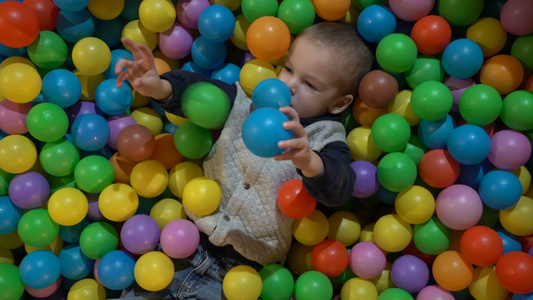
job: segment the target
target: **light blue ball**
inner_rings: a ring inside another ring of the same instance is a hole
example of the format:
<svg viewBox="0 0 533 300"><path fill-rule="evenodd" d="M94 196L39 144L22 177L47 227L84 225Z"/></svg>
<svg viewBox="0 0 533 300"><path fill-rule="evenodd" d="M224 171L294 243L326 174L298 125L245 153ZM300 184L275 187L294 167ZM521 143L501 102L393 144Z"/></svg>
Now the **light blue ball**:
<svg viewBox="0 0 533 300"><path fill-rule="evenodd" d="M48 250L36 250L26 255L22 260L19 267L22 281L29 287L36 289L42 289L48 287L57 281L57 280L61 274L61 266L58 257L52 252Z"/></svg>
<svg viewBox="0 0 533 300"><path fill-rule="evenodd" d="M80 81L76 75L71 71L64 69L56 69L47 73L42 80L42 93L46 102L51 102L63 108L69 107L75 104L80 98L82 91L82 86Z"/></svg>
<svg viewBox="0 0 533 300"><path fill-rule="evenodd" d="M221 42L214 42L202 36L200 36L194 41L191 49L191 53L193 61L200 67L205 69L212 70L217 68L221 66L224 62L226 58L227 54L227 49L225 44Z"/></svg>
<svg viewBox="0 0 533 300"><path fill-rule="evenodd" d="M483 202L488 206L494 209L501 210L507 209L515 205L520 199L522 195L522 186L518 177L514 174L508 171L500 170L494 170L487 173L481 180L479 187L479 194Z"/></svg>
<svg viewBox="0 0 533 300"><path fill-rule="evenodd" d="M446 115L445 117L438 120L433 121L425 120L421 120L418 126L418 136L421 142L427 147L431 149L447 149L447 142L451 133L452 133L456 126L456 122L450 115Z"/></svg>
<svg viewBox="0 0 533 300"><path fill-rule="evenodd" d="M288 117L277 109L271 108L261 108L252 112L245 120L242 129L242 136L245 146L254 154L261 157L272 157L281 153L285 150L278 147L278 141L288 140L292 138L292 130L287 130L282 127L283 122L289 121Z"/></svg>
<svg viewBox="0 0 533 300"><path fill-rule="evenodd" d="M396 26L397 24L395 15L389 9L384 6L375 4L369 6L362 10L357 20L357 29L362 38L371 43L377 44L386 36L395 32Z"/></svg>
<svg viewBox="0 0 533 300"><path fill-rule="evenodd" d="M12 232L16 230L18 226L18 223L23 214L23 210L12 203L12 202L8 196L0 196L0 235L7 234Z"/></svg>
<svg viewBox="0 0 533 300"><path fill-rule="evenodd" d="M481 48L477 43L469 39L462 38L451 42L447 45L442 54L442 64L445 71L451 76L460 79L468 78L474 76L482 67L484 60L484 56Z"/></svg>
<svg viewBox="0 0 533 300"><path fill-rule="evenodd" d="M80 40L86 37L92 37L95 31L95 19L90 12L86 9L81 9L83 10L73 12L69 12L64 10L60 11L57 17L56 26L57 31L62 38L67 42L72 44L76 44Z"/></svg>
<svg viewBox="0 0 533 300"><path fill-rule="evenodd" d="M115 67L117 63L120 59L125 58L133 60L134 59L133 54L132 55L129 51L122 49L113 49L115 50L111 50L111 61L109 66L103 73L103 74L107 79L116 78L118 77L118 74L115 74ZM126 69L125 67L124 70Z"/></svg>
<svg viewBox="0 0 533 300"><path fill-rule="evenodd" d="M98 267L98 276L103 285L108 288L114 290L121 290L127 287L135 281L134 275L135 259L121 250L114 250L104 255L100 261Z"/></svg>
<svg viewBox="0 0 533 300"><path fill-rule="evenodd" d="M240 73L241 69L240 67L232 63L224 63L223 65L216 69L211 72L211 78L220 80L228 84L232 84L239 80Z"/></svg>
<svg viewBox="0 0 533 300"><path fill-rule="evenodd" d="M79 11L87 7L88 3L89 4L90 0L53 0L54 4L59 8L64 11L73 12Z"/></svg>
<svg viewBox="0 0 533 300"><path fill-rule="evenodd" d="M270 78L263 80L257 84L253 91L252 98L253 104L256 109L260 108L269 107L277 109L284 106L289 106L291 103L291 92L288 86L282 81L278 79L274 78Z"/></svg>
<svg viewBox="0 0 533 300"><path fill-rule="evenodd" d="M126 113L132 103L133 99L133 94L131 89L128 85L124 84L120 88L116 86L116 79L111 78L103 81L99 84L95 92L95 102L98 107L106 114L111 115L118 115Z"/></svg>
<svg viewBox="0 0 533 300"><path fill-rule="evenodd" d="M64 247L60 252L58 256L59 261L61 266L61 272L62 276L68 279L75 280L79 280L84 278L92 272L95 262L95 260L88 258L81 250L80 246L76 244L69 244Z"/></svg>
<svg viewBox="0 0 533 300"><path fill-rule="evenodd" d="M480 163L489 155L491 144L490 137L486 131L478 125L466 124L465 125L459 126L452 131L447 142L447 147L450 154L455 160L462 164L471 165Z"/></svg>
<svg viewBox="0 0 533 300"><path fill-rule="evenodd" d="M97 114L85 114L76 118L72 124L71 131L72 142L79 148L86 151L96 151L106 146L110 136L110 128L105 118Z"/></svg>
<svg viewBox="0 0 533 300"><path fill-rule="evenodd" d="M231 38L233 34L236 25L235 18L231 10L224 6L215 4L216 5L211 5L205 8L201 13L198 20L198 29L201 35L207 39L214 42L224 42Z"/></svg>

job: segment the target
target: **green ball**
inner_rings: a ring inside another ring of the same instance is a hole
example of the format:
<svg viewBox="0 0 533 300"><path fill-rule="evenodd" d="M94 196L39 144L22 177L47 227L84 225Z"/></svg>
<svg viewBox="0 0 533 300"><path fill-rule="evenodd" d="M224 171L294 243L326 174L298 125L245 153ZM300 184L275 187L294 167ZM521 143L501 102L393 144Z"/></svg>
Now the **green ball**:
<svg viewBox="0 0 533 300"><path fill-rule="evenodd" d="M444 18L453 26L464 26L468 25L473 22L480 17L484 7L484 0L471 0L467 1L451 0L438 0L438 15Z"/></svg>
<svg viewBox="0 0 533 300"><path fill-rule="evenodd" d="M512 92L503 98L503 104L500 116L505 125L512 129L519 131L527 131L533 129L533 92L525 90L518 90Z"/></svg>
<svg viewBox="0 0 533 300"><path fill-rule="evenodd" d="M74 170L74 178L79 188L84 191L90 193L100 193L105 188L114 182L115 173L111 162L107 159L98 155L90 155L81 159L76 166Z"/></svg>
<svg viewBox="0 0 533 300"><path fill-rule="evenodd" d="M305 272L299 276L295 283L295 295L296 299L301 300L330 300L333 296L333 289L332 284L328 277L324 274L318 271L312 270Z"/></svg>
<svg viewBox="0 0 533 300"><path fill-rule="evenodd" d="M385 152L392 152L399 151L406 147L411 135L411 129L407 120L398 114L388 113L377 118L371 126L371 137L376 147Z"/></svg>
<svg viewBox="0 0 533 300"><path fill-rule="evenodd" d="M400 192L406 190L414 184L417 176L417 166L410 156L401 152L393 152L385 155L379 162L377 168L377 176L382 186L386 189L392 192Z"/></svg>
<svg viewBox="0 0 533 300"><path fill-rule="evenodd" d="M401 33L394 33L386 36L379 42L376 51L376 58L379 65L386 71L393 73L402 73L407 71L413 67L418 56L418 52L415 42L408 36Z"/></svg>
<svg viewBox="0 0 533 300"><path fill-rule="evenodd" d="M422 158L429 149L424 145L416 135L411 135L409 140L405 148L400 151L410 156L413 160L417 166L418 166Z"/></svg>
<svg viewBox="0 0 533 300"><path fill-rule="evenodd" d="M182 96L181 104L184 115L197 125L207 129L216 129L222 127L228 118L231 107L230 101L226 93L218 87L213 84L206 82L196 82L186 88Z"/></svg>
<svg viewBox="0 0 533 300"><path fill-rule="evenodd" d="M59 106L53 103L40 103L31 108L27 115L27 119L26 122L29 133L35 138L40 141L47 142L52 142L64 137L68 130L69 122L66 112Z"/></svg>
<svg viewBox="0 0 533 300"><path fill-rule="evenodd" d="M452 237L452 231L447 227L435 216L434 216L424 223L414 225L413 230L413 241L417 249L426 254L431 255L437 255L447 250L450 245Z"/></svg>
<svg viewBox="0 0 533 300"><path fill-rule="evenodd" d="M477 84L467 88L461 95L459 102L459 110L461 115L467 122L475 125L482 126L489 124L496 120L500 114L502 109L502 99L498 91L490 85L481 84Z"/></svg>
<svg viewBox="0 0 533 300"><path fill-rule="evenodd" d="M411 97L411 106L415 114L423 120L431 121L435 121L443 118L450 112L453 105L453 97L449 88L441 82L437 81L427 81L418 85L413 91Z"/></svg>
<svg viewBox="0 0 533 300"><path fill-rule="evenodd" d="M260 297L264 300L274 300L289 299L294 291L294 279L291 273L288 269L281 265L277 264L270 264L265 266L260 270L259 274L262 280L262 289Z"/></svg>
<svg viewBox="0 0 533 300"><path fill-rule="evenodd" d="M388 0L351 0L352 4L356 6L359 10L362 10L367 7L371 5L382 5L387 6L388 4Z"/></svg>
<svg viewBox="0 0 533 300"><path fill-rule="evenodd" d="M27 47L28 55L32 62L38 67L49 70L59 68L67 60L68 54L68 49L64 40L56 33L52 31L40 31L39 35L36 40Z"/></svg>
<svg viewBox="0 0 533 300"><path fill-rule="evenodd" d="M2 169L0 169L0 196L6 195L8 192L9 188L9 184L11 181L15 176L15 174L9 173L5 171Z"/></svg>
<svg viewBox="0 0 533 300"><path fill-rule="evenodd" d="M414 300L413 296L412 296L406 291L402 289L398 288L389 288L385 290L378 296L378 300Z"/></svg>
<svg viewBox="0 0 533 300"><path fill-rule="evenodd" d="M314 23L315 17L316 16L314 7L311 1L307 0L284 0L279 6L278 13L277 17L285 23L289 29L290 33L297 34Z"/></svg>
<svg viewBox="0 0 533 300"><path fill-rule="evenodd" d="M201 127L197 125L190 121L188 121L179 126L176 130L174 134L174 142L177 149L179 153L180 153L185 157L192 159L200 158L206 155L210 150L212 146L213 142L212 134L209 130Z"/></svg>
<svg viewBox="0 0 533 300"><path fill-rule="evenodd" d="M55 176L65 176L73 173L76 166L80 159L80 154L76 146L71 142L65 139L60 139L56 141L46 143L43 147L39 155L39 159L42 167L49 174Z"/></svg>
<svg viewBox="0 0 533 300"><path fill-rule="evenodd" d="M476 225L490 227L490 228L494 228L498 225L499 221L499 210L490 207L484 204L483 205L483 211L482 215L480 219Z"/></svg>
<svg viewBox="0 0 533 300"><path fill-rule="evenodd" d="M244 16L250 23L261 17L266 16L272 16L276 17L278 12L278 0L243 0L241 4L241 9Z"/></svg>
<svg viewBox="0 0 533 300"><path fill-rule="evenodd" d="M117 231L111 224L104 222L94 222L85 227L81 233L79 243L81 251L88 257L95 260L100 259L106 254L114 250L116 250L119 243L119 236Z"/></svg>
<svg viewBox="0 0 533 300"><path fill-rule="evenodd" d="M0 263L0 299L20 299L25 291L25 285L20 276L20 272L18 267L12 264L8 263Z"/></svg>
<svg viewBox="0 0 533 300"><path fill-rule="evenodd" d="M444 78L444 69L441 64L440 60L434 57L426 56L422 56L417 58L412 68L404 73L406 82L411 89L415 88L420 84L427 81L437 81L441 82Z"/></svg>
<svg viewBox="0 0 533 300"><path fill-rule="evenodd" d="M42 247L47 245L54 241L58 235L59 231L59 226L49 215L48 210L39 208L30 210L23 214L18 223L18 232L19 236L23 242L31 246L38 247Z"/></svg>
<svg viewBox="0 0 533 300"><path fill-rule="evenodd" d="M525 70L529 71L533 71L533 35L529 35L527 36L521 36L516 38L512 45L511 50L511 55L520 60Z"/></svg>
<svg viewBox="0 0 533 300"><path fill-rule="evenodd" d="M59 176L48 176L48 181L50 184L50 194L52 194L61 189L66 187L77 188L75 179L74 178L74 174L70 174L66 176L57 177Z"/></svg>

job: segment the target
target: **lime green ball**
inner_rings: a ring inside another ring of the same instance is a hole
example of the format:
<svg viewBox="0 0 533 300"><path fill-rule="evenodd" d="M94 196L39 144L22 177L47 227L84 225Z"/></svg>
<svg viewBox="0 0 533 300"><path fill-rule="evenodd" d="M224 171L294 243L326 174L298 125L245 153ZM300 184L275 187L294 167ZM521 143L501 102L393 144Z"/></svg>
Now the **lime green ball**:
<svg viewBox="0 0 533 300"><path fill-rule="evenodd" d="M405 147L406 147L411 135L411 129L407 120L398 114L388 113L377 118L372 125L371 130L371 136L374 143L379 149L385 152L392 152L399 151Z"/></svg>
<svg viewBox="0 0 533 300"><path fill-rule="evenodd" d="M417 176L417 168L413 159L407 154L400 152L393 152L385 155L379 162L377 168L377 176L382 186L388 190L394 192L400 192L406 190L414 184Z"/></svg>
<svg viewBox="0 0 533 300"><path fill-rule="evenodd" d="M111 224L104 222L94 222L85 227L81 233L79 243L81 251L88 257L95 260L100 259L106 254L114 250L116 250L119 243L119 236L117 231Z"/></svg>
<svg viewBox="0 0 533 300"><path fill-rule="evenodd" d="M407 71L413 67L418 56L418 52L415 42L408 36L401 33L394 33L386 36L379 42L376 51L376 58L379 65L386 71L393 73L402 73Z"/></svg>
<svg viewBox="0 0 533 300"><path fill-rule="evenodd" d="M17 229L20 237L23 242L31 246L38 247L42 247L48 245L58 236L59 230L59 225L48 215L48 210L38 208L40 209L33 209L28 211L20 218Z"/></svg>
<svg viewBox="0 0 533 300"><path fill-rule="evenodd" d="M179 126L176 130L174 134L174 142L177 149L179 153L180 153L185 157L192 159L200 158L206 155L210 150L213 144L213 140L211 132L207 129L199 126L190 121L188 121Z"/></svg>
<svg viewBox="0 0 533 300"><path fill-rule="evenodd" d="M463 118L469 123L480 126L489 124L496 120L500 114L502 107L502 99L498 91L490 85L480 84L476 84L466 89L462 94L459 101L459 110Z"/></svg>
<svg viewBox="0 0 533 300"><path fill-rule="evenodd" d="M297 34L314 23L315 17L315 10L313 5L311 1L307 0L284 0L279 6L278 13L277 17L283 21L287 26L291 34Z"/></svg>
<svg viewBox="0 0 533 300"><path fill-rule="evenodd" d="M105 188L114 182L115 175L113 166L109 160L99 155L90 155L81 159L76 166L74 170L74 176L76 183L81 190L90 193L100 193Z"/></svg>
<svg viewBox="0 0 533 300"><path fill-rule="evenodd" d="M378 300L414 300L413 296L412 296L405 290L398 288L389 288L385 290L379 295Z"/></svg>
<svg viewBox="0 0 533 300"><path fill-rule="evenodd" d="M65 139L60 139L56 141L46 143L43 147L39 155L39 158L41 165L46 172L54 176L65 176L73 173L76 166L80 159L80 154L76 146L71 142Z"/></svg>
<svg viewBox="0 0 533 300"><path fill-rule="evenodd" d="M431 121L435 121L443 118L450 112L453 105L453 97L449 88L441 82L437 81L427 81L418 85L413 91L411 98L411 106L415 114L423 120Z"/></svg>
<svg viewBox="0 0 533 300"><path fill-rule="evenodd" d="M2 169L0 169L0 196L5 195L8 193L9 188L9 184L11 181L15 176L15 174L9 173L5 171Z"/></svg>
<svg viewBox="0 0 533 300"><path fill-rule="evenodd" d="M241 4L241 9L243 14L248 21L252 22L261 17L266 16L277 16L278 10L278 0L243 0Z"/></svg>
<svg viewBox="0 0 533 300"><path fill-rule="evenodd" d="M260 270L259 274L262 280L262 284L261 299L267 300L270 299L289 299L294 291L294 278L290 271L282 265L276 264L270 264L265 266Z"/></svg>
<svg viewBox="0 0 533 300"><path fill-rule="evenodd" d="M452 26L464 26L468 25L478 19L482 12L484 7L484 0L471 0L467 1L447 0L438 0L438 14L442 17L446 19Z"/></svg>
<svg viewBox="0 0 533 300"><path fill-rule="evenodd" d="M408 70L404 73L406 82L411 89L415 88L421 83L432 80L441 82L444 78L444 69L439 59L434 57L426 56L422 56L417 58L412 68Z"/></svg>
<svg viewBox="0 0 533 300"><path fill-rule="evenodd" d="M414 161L417 166L418 166L422 158L429 149L426 147L416 135L411 135L407 144L405 148L400 151L410 156Z"/></svg>
<svg viewBox="0 0 533 300"><path fill-rule="evenodd" d="M533 71L533 35L526 36L521 36L516 38L512 45L511 50L511 55L520 60L525 70Z"/></svg>
<svg viewBox="0 0 533 300"><path fill-rule="evenodd" d="M450 245L452 237L452 231L447 227L435 216L434 216L424 223L414 225L413 232L413 241L417 249L426 254L431 255L437 255L447 250Z"/></svg>
<svg viewBox="0 0 533 300"><path fill-rule="evenodd" d="M0 299L20 299L23 294L25 289L25 285L20 276L19 268L13 264L7 263L0 263Z"/></svg>
<svg viewBox="0 0 533 300"><path fill-rule="evenodd" d="M47 142L55 141L63 137L67 133L69 125L68 117L65 111L59 106L53 103L39 103L30 109L28 113L26 122L29 133L35 138L40 141Z"/></svg>
<svg viewBox="0 0 533 300"><path fill-rule="evenodd" d="M181 103L184 115L188 118L195 124L201 127L209 129L216 129L222 127L228 118L231 107L230 101L226 93L218 87L213 84L206 82L196 82L186 88L182 96L182 101Z"/></svg>
<svg viewBox="0 0 533 300"><path fill-rule="evenodd" d="M65 41L56 33L52 31L40 31L39 35L36 40L27 47L28 55L32 62L37 66L44 69L49 70L55 69L61 67L68 57L68 49Z"/></svg>
<svg viewBox="0 0 533 300"><path fill-rule="evenodd" d="M503 100L503 104L500 116L505 125L512 129L519 131L527 131L533 129L533 92L525 90L517 90L507 95Z"/></svg>
<svg viewBox="0 0 533 300"><path fill-rule="evenodd" d="M295 283L295 295L297 299L306 300L330 300L333 296L333 289L332 284L328 277L323 273L314 270L310 270L305 272L299 276Z"/></svg>

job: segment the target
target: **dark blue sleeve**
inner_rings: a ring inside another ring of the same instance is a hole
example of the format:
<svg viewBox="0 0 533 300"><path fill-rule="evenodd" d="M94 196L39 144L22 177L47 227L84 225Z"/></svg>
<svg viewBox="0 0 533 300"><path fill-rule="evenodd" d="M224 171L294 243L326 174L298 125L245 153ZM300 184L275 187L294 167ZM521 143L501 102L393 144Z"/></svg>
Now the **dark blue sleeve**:
<svg viewBox="0 0 533 300"><path fill-rule="evenodd" d="M348 201L352 194L355 181L355 173L350 164L352 160L348 145L344 142L339 141L328 144L318 153L324 164L324 172L320 175L312 178L304 177L299 169L298 172L302 177L304 186L311 196L315 198L320 203L329 207L334 207L342 205Z"/></svg>
<svg viewBox="0 0 533 300"><path fill-rule="evenodd" d="M173 70L160 75L161 78L169 81L173 89L173 96L168 100L163 102L152 99L152 103L159 106L164 110L175 115L184 116L181 107L181 96L187 87L193 83L201 81L213 84L223 90L227 94L232 106L236 96L237 90L236 85L231 85L217 79L208 78L201 74L192 72L185 70Z"/></svg>

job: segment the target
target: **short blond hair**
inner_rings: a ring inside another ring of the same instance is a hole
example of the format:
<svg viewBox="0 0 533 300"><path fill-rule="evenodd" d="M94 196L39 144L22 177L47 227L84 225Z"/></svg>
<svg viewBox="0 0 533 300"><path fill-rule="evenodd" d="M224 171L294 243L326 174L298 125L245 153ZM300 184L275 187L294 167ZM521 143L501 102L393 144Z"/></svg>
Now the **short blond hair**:
<svg viewBox="0 0 533 300"><path fill-rule="evenodd" d="M358 33L355 25L347 23L335 22L320 22L304 29L298 36L298 38L304 38L315 45L322 48L343 66L349 75L347 83L346 94L350 94L357 98L359 84L364 75L371 70L374 59L372 52L367 45L361 38Z"/></svg>

